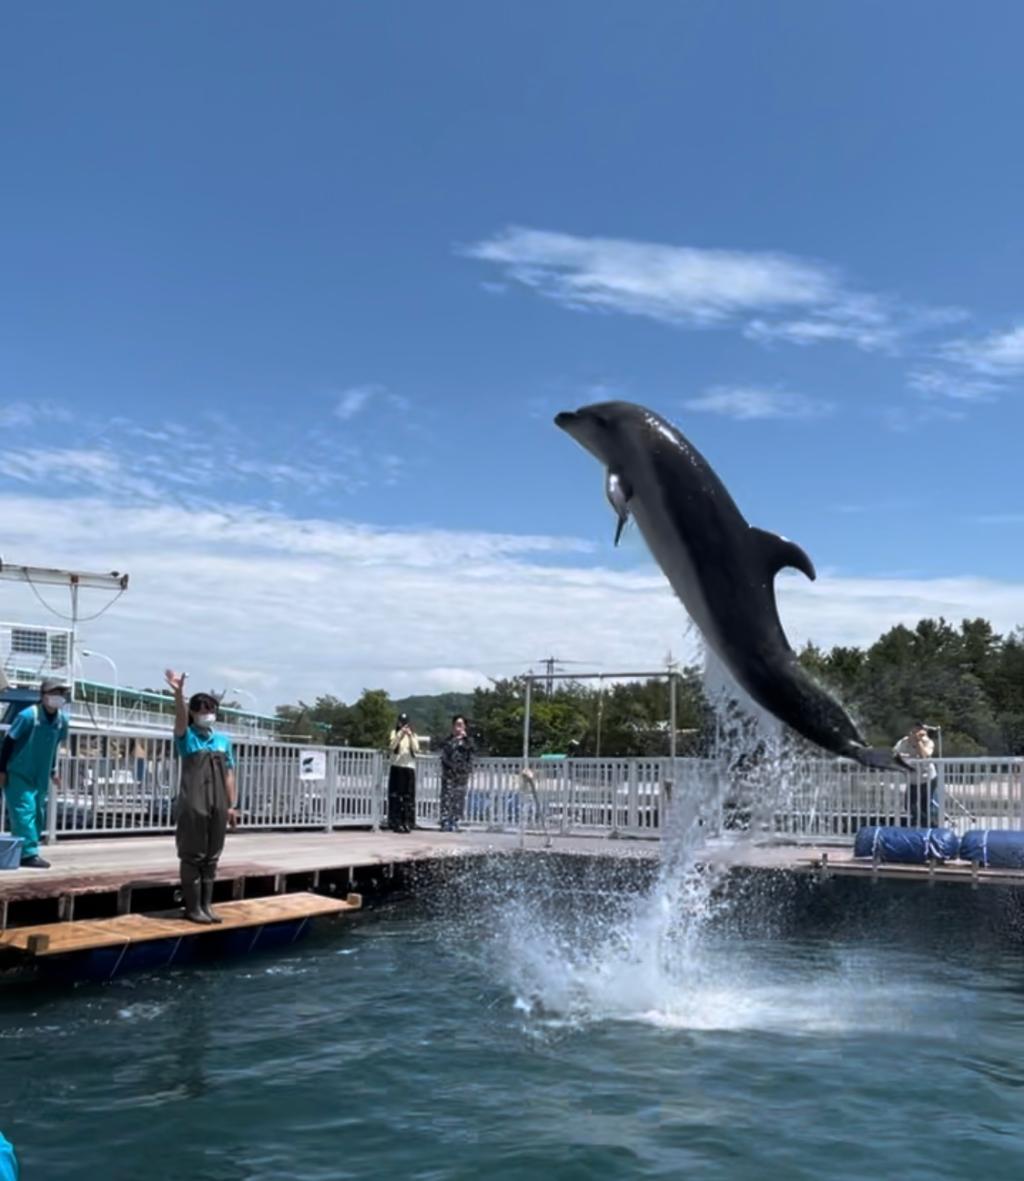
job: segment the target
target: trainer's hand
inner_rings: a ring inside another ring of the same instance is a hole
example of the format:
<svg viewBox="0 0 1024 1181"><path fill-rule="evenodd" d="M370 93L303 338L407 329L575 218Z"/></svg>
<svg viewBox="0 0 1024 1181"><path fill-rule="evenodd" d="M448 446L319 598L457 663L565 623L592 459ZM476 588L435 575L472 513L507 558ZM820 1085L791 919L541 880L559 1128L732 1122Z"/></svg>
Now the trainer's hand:
<svg viewBox="0 0 1024 1181"><path fill-rule="evenodd" d="M165 672L165 679L170 688L176 693L183 693L187 674L183 672L178 674L174 670L168 669Z"/></svg>
<svg viewBox="0 0 1024 1181"><path fill-rule="evenodd" d="M237 826L239 821L239 812L237 808L229 808L228 810L227 817L228 827L234 830Z"/></svg>

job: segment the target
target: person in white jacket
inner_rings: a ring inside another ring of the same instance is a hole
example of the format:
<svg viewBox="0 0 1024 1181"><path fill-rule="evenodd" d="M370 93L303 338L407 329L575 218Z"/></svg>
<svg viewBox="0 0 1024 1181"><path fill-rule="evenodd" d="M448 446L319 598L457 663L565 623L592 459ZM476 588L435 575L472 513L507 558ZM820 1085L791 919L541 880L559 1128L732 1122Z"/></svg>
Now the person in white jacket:
<svg viewBox="0 0 1024 1181"><path fill-rule="evenodd" d="M416 781L415 758L419 751L419 740L406 714L400 714L389 738L390 766L388 784L388 828L395 832L408 833L416 828L416 806L415 799Z"/></svg>

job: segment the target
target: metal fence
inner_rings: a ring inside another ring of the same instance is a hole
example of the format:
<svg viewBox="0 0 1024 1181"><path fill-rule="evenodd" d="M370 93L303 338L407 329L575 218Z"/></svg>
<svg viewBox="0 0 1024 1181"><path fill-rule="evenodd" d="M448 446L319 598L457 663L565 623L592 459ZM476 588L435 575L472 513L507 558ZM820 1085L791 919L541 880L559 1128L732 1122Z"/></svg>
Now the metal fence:
<svg viewBox="0 0 1024 1181"><path fill-rule="evenodd" d="M51 842L63 836L168 833L174 830L179 769L172 736L151 737L128 731L98 733L72 732L68 753L58 761L59 786L52 787L48 795L47 830ZM353 826L376 826L383 820L385 759L381 752L346 748L301 748L292 744L243 738L233 741L241 827L253 830L310 828L331 829ZM325 778L310 781L302 776L301 754L311 749L324 752ZM6 828L5 801L0 792L0 825Z"/></svg>
<svg viewBox="0 0 1024 1181"><path fill-rule="evenodd" d="M715 760L652 758L530 760L526 777L521 759L478 758L467 790L463 826L482 830L657 837L665 830L673 810L685 806L709 834L742 829L792 840L851 841L861 825L913 823L915 783L899 773L877 773L841 760L811 760L773 776L768 770L731 776ZM234 741L241 827L248 830L325 829L381 826L387 818L387 759L380 751L330 747L311 748L267 740L240 738ZM152 737L126 732L72 733L69 752L59 761L60 787L49 791L47 826L50 840L73 835L171 833L179 770L171 736ZM931 818L958 828L1024 828L1024 757L933 760L936 773L927 793L935 801ZM429 828L440 820L440 763L433 754L417 760L417 822ZM316 780L304 778L300 758L308 750L322 751L326 775ZM927 768L920 769L918 782L926 782ZM0 794L0 822L7 826Z"/></svg>

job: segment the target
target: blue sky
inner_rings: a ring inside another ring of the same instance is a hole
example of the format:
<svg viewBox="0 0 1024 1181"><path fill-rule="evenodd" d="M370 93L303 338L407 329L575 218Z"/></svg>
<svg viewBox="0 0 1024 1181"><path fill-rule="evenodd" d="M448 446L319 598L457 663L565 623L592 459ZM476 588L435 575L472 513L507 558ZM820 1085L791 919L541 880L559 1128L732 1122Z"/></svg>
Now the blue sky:
<svg viewBox="0 0 1024 1181"><path fill-rule="evenodd" d="M927 613L990 615L1001 628L1024 622L1024 495L1018 488L1024 370L1024 165L1018 150L1024 12L1011 3L574 3L552 5L271 3L8 6L1 90L5 151L0 288L0 424L7 428L0 483L6 560L130 568L134 589L88 640L115 650L135 681L182 653L202 677L249 684L267 706L301 693L460 686L528 664L551 649L613 667L683 648L684 620L635 534L617 551L595 464L550 424L555 411L614 396L648 404L674 420L713 463L752 522L799 540L824 576L812 589L782 581L781 603L793 640L868 640L893 623ZM7 587L7 618L31 608Z"/></svg>

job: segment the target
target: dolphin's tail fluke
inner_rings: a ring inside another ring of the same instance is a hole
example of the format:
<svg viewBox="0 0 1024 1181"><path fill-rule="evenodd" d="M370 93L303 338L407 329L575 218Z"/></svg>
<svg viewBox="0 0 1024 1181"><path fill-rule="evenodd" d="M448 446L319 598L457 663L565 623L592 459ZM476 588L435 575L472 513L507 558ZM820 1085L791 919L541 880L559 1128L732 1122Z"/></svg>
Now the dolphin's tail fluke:
<svg viewBox="0 0 1024 1181"><path fill-rule="evenodd" d="M850 752L852 757L868 768L878 770L898 770L908 773L914 773L915 768L900 756L889 750L864 746L856 748Z"/></svg>

